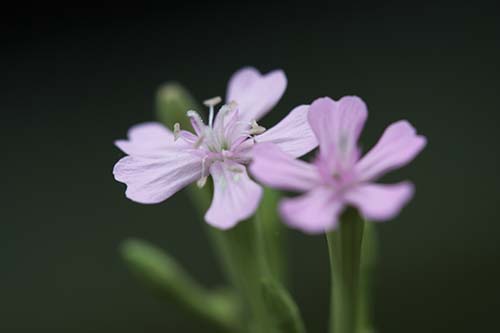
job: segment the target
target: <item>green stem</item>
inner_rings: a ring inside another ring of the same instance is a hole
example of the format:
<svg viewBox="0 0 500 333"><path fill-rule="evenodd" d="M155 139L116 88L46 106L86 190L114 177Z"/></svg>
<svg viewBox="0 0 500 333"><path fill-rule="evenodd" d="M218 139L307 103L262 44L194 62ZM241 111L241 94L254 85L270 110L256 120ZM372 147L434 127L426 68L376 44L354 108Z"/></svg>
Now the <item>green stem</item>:
<svg viewBox="0 0 500 333"><path fill-rule="evenodd" d="M207 226L209 235L221 264L223 270L231 283L238 292L242 303L242 328L249 332L262 333L270 333L270 325L268 316L266 312L260 284L262 278L269 276L267 253L263 244L264 240L259 219L261 213L257 213L254 218L241 222L230 230L223 231ZM210 203L210 188L198 189L190 186L189 194L199 211L204 213Z"/></svg>
<svg viewBox="0 0 500 333"><path fill-rule="evenodd" d="M372 317L373 295L373 281L377 259L378 241L374 223L367 223L364 228L361 261L360 284L359 306L360 312L358 319L360 327L362 333L370 333L375 331Z"/></svg>
<svg viewBox="0 0 500 333"><path fill-rule="evenodd" d="M352 209L348 209L342 216L337 230L327 234L327 238L329 250L332 280L331 293L331 306L330 333L359 333L359 318L360 276L361 249L363 233L364 222L357 212Z"/></svg>
<svg viewBox="0 0 500 333"><path fill-rule="evenodd" d="M266 260L265 264L270 273L277 281L286 286L287 280L286 231L278 213L277 206L280 199L280 194L276 191L265 187L263 196L256 217L260 245L259 247L263 252L263 256Z"/></svg>
<svg viewBox="0 0 500 333"><path fill-rule="evenodd" d="M216 245L220 247L219 255L222 255L226 270L232 283L239 292L244 305L243 311L244 315L243 319L246 327L252 326L252 330L256 332L267 332L267 319L260 290L260 281L263 274L261 254L257 246L257 238L256 221L252 220L248 220L240 223L231 230L221 231L215 229L211 229L211 234L216 241Z"/></svg>

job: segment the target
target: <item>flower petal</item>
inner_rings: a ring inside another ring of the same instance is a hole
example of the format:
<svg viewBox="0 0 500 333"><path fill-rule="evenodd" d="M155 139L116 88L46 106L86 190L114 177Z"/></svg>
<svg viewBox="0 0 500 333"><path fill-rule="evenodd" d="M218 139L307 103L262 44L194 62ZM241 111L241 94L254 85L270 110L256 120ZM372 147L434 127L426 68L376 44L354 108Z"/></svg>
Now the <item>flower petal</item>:
<svg viewBox="0 0 500 333"><path fill-rule="evenodd" d="M159 139L169 141L173 141L174 136L172 132L162 124L158 122L146 122L131 127L128 132L128 136L129 140L138 142L143 141L157 140Z"/></svg>
<svg viewBox="0 0 500 333"><path fill-rule="evenodd" d="M271 142L279 146L282 151L295 157L299 157L309 152L317 146L317 140L308 122L307 118L309 107L308 105L302 105L295 108L283 119L276 125L262 134L255 137L256 142Z"/></svg>
<svg viewBox="0 0 500 333"><path fill-rule="evenodd" d="M337 225L339 215L342 211L344 207L343 202L336 198L333 190L325 187L319 187L301 196L289 199L284 199L280 202L279 209L282 217L289 226L310 234L321 233L334 229Z"/></svg>
<svg viewBox="0 0 500 333"><path fill-rule="evenodd" d="M367 117L367 109L363 100L355 96L344 96L339 101L335 101L328 97L320 98L314 101L310 107L308 117L310 125L318 140L320 147L320 157L327 162L332 171L340 167L347 168L357 161L358 155L357 142Z"/></svg>
<svg viewBox="0 0 500 333"><path fill-rule="evenodd" d="M238 105L240 112L241 120L246 121L258 120L274 107L282 96L286 88L287 82L286 76L282 70L276 70L264 75L254 68L249 67L238 70L232 77L229 82L227 92L227 102L235 101Z"/></svg>
<svg viewBox="0 0 500 333"><path fill-rule="evenodd" d="M392 124L386 129L378 142L356 165L356 171L360 178L366 181L375 179L383 174L408 164L426 145L426 138L422 136L417 135L414 127L406 120L402 120Z"/></svg>
<svg viewBox="0 0 500 333"><path fill-rule="evenodd" d="M174 144L174 137L172 132L160 123L154 122L149 122L145 123L139 124L130 128L128 132L128 140L119 140L115 141L115 145L126 154L138 156L145 156L152 157L160 155L162 150L167 149Z"/></svg>
<svg viewBox="0 0 500 333"><path fill-rule="evenodd" d="M205 220L211 225L217 228L225 230L231 228L239 222L250 217L256 210L262 195L262 188L249 178L247 174L246 169L243 165L229 162L214 162L210 168L210 172L214 182L214 194L211 205L205 216Z"/></svg>
<svg viewBox="0 0 500 333"><path fill-rule="evenodd" d="M127 184L126 196L133 201L145 204L151 204L163 201L187 185L195 181L201 177L202 165L200 157L193 154L176 149L171 149L168 151L163 151L164 155L160 158L148 158L140 156L127 156L118 161L114 166L113 173L116 180Z"/></svg>
<svg viewBox="0 0 500 333"><path fill-rule="evenodd" d="M258 180L267 186L287 190L302 191L300 192L311 190L319 181L319 174L314 166L303 161L296 159L280 150L277 145L269 143L257 144L253 149L253 161L250 166L250 170L253 176Z"/></svg>
<svg viewBox="0 0 500 333"><path fill-rule="evenodd" d="M403 206L412 198L414 191L413 185L409 182L400 182L402 183L388 185L372 184L365 184L357 186L347 192L344 197L347 202L358 208L366 219L376 221L383 221L391 219L398 215Z"/></svg>

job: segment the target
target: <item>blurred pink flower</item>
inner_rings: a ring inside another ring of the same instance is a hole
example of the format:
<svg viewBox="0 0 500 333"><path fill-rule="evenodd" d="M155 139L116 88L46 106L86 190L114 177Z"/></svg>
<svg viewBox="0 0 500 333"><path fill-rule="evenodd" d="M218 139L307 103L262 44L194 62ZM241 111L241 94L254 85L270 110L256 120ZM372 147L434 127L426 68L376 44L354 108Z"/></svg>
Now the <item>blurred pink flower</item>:
<svg viewBox="0 0 500 333"><path fill-rule="evenodd" d="M364 156L360 159L360 151L357 142L367 117L367 109L365 104L359 97L347 96L335 101L327 97L318 99L310 106L308 120L319 142L319 152L313 164L296 159L271 143L258 144L254 149L255 156L250 167L252 174L264 184L272 187L306 193L298 197L282 200L279 207L281 215L288 225L308 233L320 233L336 228L339 216L347 205L355 206L367 220L382 221L394 218L413 195L413 185L407 181L389 185L376 184L372 182L389 171L403 166L410 162L426 145L425 137L418 135L410 123L404 120L393 123L385 131L377 144Z"/></svg>
<svg viewBox="0 0 500 333"><path fill-rule="evenodd" d="M218 113L214 117L214 106L221 100L217 98L204 102L210 109L208 124L204 123L200 115L192 110L187 112L195 133L182 130L176 125L173 132L158 123L147 123L134 126L128 131L128 140L119 140L114 143L128 155L116 163L113 172L116 180L127 184L126 196L136 202L147 204L159 203L194 181L201 187L205 184L208 176L212 175L214 186L214 193L211 205L205 216L206 221L217 228L226 229L249 217L255 212L262 194L262 188L248 177L246 166L252 158L254 143L259 142L272 142L291 156L298 157L317 147L317 141L309 126L307 119L308 105L297 106L282 121L267 131L256 122L278 102L284 92L287 84L286 75L280 69L263 75L253 68L244 68L235 73L229 81L227 92L227 103L220 108Z"/></svg>

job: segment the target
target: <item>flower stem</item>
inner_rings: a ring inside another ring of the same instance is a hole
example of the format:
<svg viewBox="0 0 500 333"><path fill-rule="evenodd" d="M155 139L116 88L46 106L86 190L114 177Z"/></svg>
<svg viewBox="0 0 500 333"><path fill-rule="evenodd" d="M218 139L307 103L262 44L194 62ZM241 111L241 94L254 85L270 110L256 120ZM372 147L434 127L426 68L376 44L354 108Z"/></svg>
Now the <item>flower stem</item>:
<svg viewBox="0 0 500 333"><path fill-rule="evenodd" d="M222 231L207 225L209 235L223 270L229 281L238 292L242 305L242 328L243 332L260 333L268 333L272 332L270 319L266 309L261 288L261 279L282 274L269 269L269 256L283 260L277 252L280 247L275 249L267 243L267 232L262 225L262 217L269 218L269 213L260 209L253 218L242 222L230 230ZM201 213L207 209L210 201L210 192L190 187L189 192L191 198ZM272 247L273 251L273 256L268 252ZM284 267L282 263L279 267ZM266 200L267 194L263 199Z"/></svg>
<svg viewBox="0 0 500 333"><path fill-rule="evenodd" d="M342 216L337 230L327 233L327 238L330 257L332 283L331 290L331 306L330 333L359 333L360 328L359 320L360 278L361 249L363 234L364 222L357 212L352 209L348 209Z"/></svg>
<svg viewBox="0 0 500 333"><path fill-rule="evenodd" d="M378 242L374 223L366 223L364 228L360 268L360 286L359 305L360 311L358 319L361 332L366 333L375 332L372 315L373 297L373 282L376 264L377 260Z"/></svg>
<svg viewBox="0 0 500 333"><path fill-rule="evenodd" d="M225 264L225 269L233 285L239 292L244 305L243 313L245 314L243 320L245 327L250 327L249 332L267 332L268 322L262 297L260 287L260 282L265 272L262 266L262 259L260 251L257 245L257 233L255 221L251 220L247 220L240 223L231 230L223 231L212 229L211 234L216 241L216 245L220 247L218 252Z"/></svg>
<svg viewBox="0 0 500 333"><path fill-rule="evenodd" d="M264 263L269 272L277 281L286 286L288 281L287 278L287 259L286 252L287 246L286 231L283 224L280 219L277 208L280 197L279 192L265 187L263 196L255 218L257 225L260 245L259 245L266 262Z"/></svg>

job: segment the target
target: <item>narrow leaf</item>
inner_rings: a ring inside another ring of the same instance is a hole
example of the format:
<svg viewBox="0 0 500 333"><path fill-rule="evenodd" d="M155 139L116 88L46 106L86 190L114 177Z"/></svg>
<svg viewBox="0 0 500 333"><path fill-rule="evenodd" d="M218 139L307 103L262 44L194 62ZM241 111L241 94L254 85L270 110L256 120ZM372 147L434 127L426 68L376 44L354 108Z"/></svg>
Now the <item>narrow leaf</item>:
<svg viewBox="0 0 500 333"><path fill-rule="evenodd" d="M225 290L211 292L201 286L178 264L176 260L160 249L144 241L135 239L130 239L123 242L121 246L121 255L134 275L158 296L162 298L175 303L184 309L203 319L218 329L225 332L234 332L237 321L237 317L239 309L232 293Z"/></svg>
<svg viewBox="0 0 500 333"><path fill-rule="evenodd" d="M273 321L274 327L277 333L305 333L305 328L300 315L299 309L286 289L277 283L271 280L262 280L261 285L262 291L266 307Z"/></svg>

